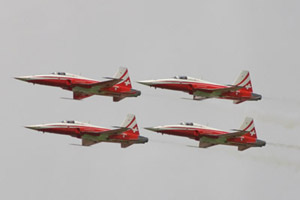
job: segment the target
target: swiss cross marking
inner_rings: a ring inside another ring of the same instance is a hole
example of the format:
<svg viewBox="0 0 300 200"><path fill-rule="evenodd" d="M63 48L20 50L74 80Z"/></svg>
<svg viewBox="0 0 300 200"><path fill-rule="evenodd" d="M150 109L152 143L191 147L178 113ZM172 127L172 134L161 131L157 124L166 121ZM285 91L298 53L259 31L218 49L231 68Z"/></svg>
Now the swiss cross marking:
<svg viewBox="0 0 300 200"><path fill-rule="evenodd" d="M132 129L134 133L138 131L138 129L139 128L135 127Z"/></svg>
<svg viewBox="0 0 300 200"><path fill-rule="evenodd" d="M130 80L127 80L125 83L126 87L127 86L131 84Z"/></svg>
<svg viewBox="0 0 300 200"><path fill-rule="evenodd" d="M250 83L245 86L245 87L247 90L251 88L252 87Z"/></svg>

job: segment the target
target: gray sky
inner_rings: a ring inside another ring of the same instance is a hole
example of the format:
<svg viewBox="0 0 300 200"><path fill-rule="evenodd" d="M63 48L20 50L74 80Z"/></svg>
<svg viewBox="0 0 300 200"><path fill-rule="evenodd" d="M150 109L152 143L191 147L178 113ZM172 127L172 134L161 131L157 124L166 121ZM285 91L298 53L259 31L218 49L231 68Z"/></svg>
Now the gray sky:
<svg viewBox="0 0 300 200"><path fill-rule="evenodd" d="M1 199L79 199L229 199L298 199L300 179L300 113L300 95L297 87L299 78L299 34L299 1L273 0L186 0L182 1L166 0L143 1L139 0L43 0L11 0L0 2L0 56L2 95L1 101L2 141L0 148L0 175ZM142 96L114 103L111 98L96 96L80 101L67 101L59 98L73 96L70 92L56 88L34 85L11 79L15 76L49 73L55 71L64 71L97 79L113 75L120 65L128 67L132 81L170 77L176 75L188 75L219 83L231 84L242 69L250 70L254 91L263 95L263 100L259 102L248 102L234 106L231 101L211 100L200 102L186 101L179 98L189 96L183 93L149 88L135 83L133 87L142 91ZM99 144L87 149L69 144L79 144L80 140L71 137L40 133L24 129L23 125L56 122L66 119L73 119L107 127L120 124L128 112L136 114L141 134L150 138L148 144L123 149L117 144ZM246 116L253 116L259 138L271 143L263 148L254 148L239 153L235 147L222 146L206 149L190 148L185 145L198 145L196 141L178 137L162 135L143 130L142 127L179 123L183 121L191 121L227 130L239 127Z"/></svg>

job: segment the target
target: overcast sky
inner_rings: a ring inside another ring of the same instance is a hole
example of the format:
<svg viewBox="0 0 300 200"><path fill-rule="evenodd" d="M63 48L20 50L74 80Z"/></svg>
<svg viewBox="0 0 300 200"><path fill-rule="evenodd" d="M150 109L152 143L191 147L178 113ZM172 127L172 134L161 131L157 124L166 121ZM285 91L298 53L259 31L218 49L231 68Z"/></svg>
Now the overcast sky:
<svg viewBox="0 0 300 200"><path fill-rule="evenodd" d="M26 0L0 1L0 57L2 94L0 115L2 123L0 154L0 199L72 199L76 200L89 199L216 199L244 200L261 199L299 199L300 169L300 123L299 64L300 42L299 38L300 2L295 0L158 0ZM72 97L72 93L61 89L25 83L11 78L15 76L51 73L55 71L64 71L100 80L115 73L120 65L128 68L134 88L142 91L142 96L113 103L110 97L95 96L79 101L64 100L60 97ZM226 100L188 101L180 98L189 96L185 93L150 88L133 82L138 80L166 78L178 75L186 75L218 83L231 84L242 70L250 70L254 92L264 95L260 102L248 102L238 105ZM81 144L80 139L52 134L44 134L23 128L24 125L57 122L67 118L107 127L120 124L128 113L136 114L141 134L151 140L146 144L134 145L126 149L121 149L119 144L100 143L87 149L69 144ZM239 153L236 147L218 146L206 149L193 148L186 145L198 146L197 142L186 138L157 134L141 128L190 121L226 130L239 127L246 116L254 117L258 137L268 142L267 147L250 149Z"/></svg>

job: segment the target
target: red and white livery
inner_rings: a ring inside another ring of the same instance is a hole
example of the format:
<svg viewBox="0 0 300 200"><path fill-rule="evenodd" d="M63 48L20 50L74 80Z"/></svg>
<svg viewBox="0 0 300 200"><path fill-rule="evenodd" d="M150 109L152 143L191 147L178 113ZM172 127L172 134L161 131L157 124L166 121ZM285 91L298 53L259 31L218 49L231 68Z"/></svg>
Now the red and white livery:
<svg viewBox="0 0 300 200"><path fill-rule="evenodd" d="M113 97L113 101L116 102L121 100L127 97L136 97L142 94L140 91L132 89L131 83L127 68L120 67L119 71L111 78L107 78L110 80L103 81L99 81L87 78L77 75L67 73L63 72L55 72L51 74L47 75L39 75L29 76L15 77L15 79L25 81L30 83L51 86L59 87L63 89L73 91L73 99L80 100L89 97L93 95L98 95L109 96Z"/></svg>
<svg viewBox="0 0 300 200"><path fill-rule="evenodd" d="M205 81L203 80L190 77L186 76L176 76L172 78L167 79L151 80L139 81L138 83L150 86L150 87L166 89L182 91L193 95L193 100L202 100L210 98L216 98L233 100L234 104L238 104L245 101L254 101L261 100L262 96L253 92L252 85L250 78L250 75L248 71L242 71L240 75L236 80L233 85L223 85Z"/></svg>
<svg viewBox="0 0 300 200"><path fill-rule="evenodd" d="M153 127L144 128L151 131L159 132L163 134L167 134L172 135L186 137L199 141L199 148L205 148L220 144L227 145L237 146L239 151L245 150L251 147L261 147L266 145L266 142L261 140L257 139L257 136L254 124L254 120L248 116L242 125L239 130L234 129L234 130L229 132L217 129L194 123L182 123L179 125L169 125Z"/></svg>
<svg viewBox="0 0 300 200"><path fill-rule="evenodd" d="M135 115L129 113L126 118L123 122L120 127L116 127L116 129L110 129L98 126L91 125L86 123L70 120L63 121L59 123L54 123L37 125L25 126L26 128L43 132L47 132L52 133L73 136L71 137L76 137L82 139L82 146L90 146L101 142L105 142L120 143L122 148L125 148L133 144L142 144L148 142L148 138L141 136L140 135Z"/></svg>

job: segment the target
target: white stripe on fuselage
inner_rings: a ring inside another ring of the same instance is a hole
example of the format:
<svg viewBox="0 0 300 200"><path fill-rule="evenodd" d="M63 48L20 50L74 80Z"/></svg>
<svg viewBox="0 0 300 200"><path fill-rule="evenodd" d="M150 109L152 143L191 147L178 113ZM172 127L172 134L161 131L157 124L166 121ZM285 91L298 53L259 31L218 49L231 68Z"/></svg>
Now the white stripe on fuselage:
<svg viewBox="0 0 300 200"><path fill-rule="evenodd" d="M224 85L223 85L210 82L199 79L194 79L195 78L191 79L163 79L153 80L151 81L153 85L160 84L179 84L177 83L184 84L197 83L208 84L217 86L228 87Z"/></svg>
<svg viewBox="0 0 300 200"><path fill-rule="evenodd" d="M108 128L97 126L96 126L84 123L73 123L75 124L71 123L53 123L49 124L45 124L35 125L36 126L42 128L40 129L56 128L75 128L82 127L93 128L106 129Z"/></svg>
<svg viewBox="0 0 300 200"><path fill-rule="evenodd" d="M198 124L193 126L179 125L172 125L160 126L156 128L161 128L167 130L178 130L182 129L183 130L187 130L192 129L190 130L197 129L204 129L216 131L224 131L222 130L213 128Z"/></svg>
<svg viewBox="0 0 300 200"><path fill-rule="evenodd" d="M51 79L53 80L57 79L61 80L78 79L93 81L98 81L93 79L92 79L76 75L71 74L67 75L55 75L49 74L51 75L41 75L27 76L33 78L37 80L47 80Z"/></svg>

